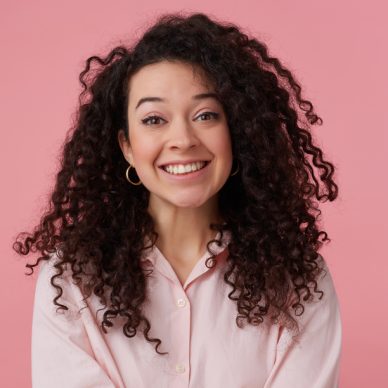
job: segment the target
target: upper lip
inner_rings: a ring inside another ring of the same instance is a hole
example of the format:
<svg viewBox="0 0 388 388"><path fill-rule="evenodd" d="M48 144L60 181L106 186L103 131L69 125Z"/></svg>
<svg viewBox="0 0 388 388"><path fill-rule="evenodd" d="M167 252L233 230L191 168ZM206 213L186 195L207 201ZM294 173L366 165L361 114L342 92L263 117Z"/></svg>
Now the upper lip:
<svg viewBox="0 0 388 388"><path fill-rule="evenodd" d="M169 165L176 165L181 164L183 165L191 163L202 162L209 162L209 160L203 159L192 159L190 160L184 160L186 161L180 160L175 160L167 162L164 163L159 165L158 167L163 167Z"/></svg>

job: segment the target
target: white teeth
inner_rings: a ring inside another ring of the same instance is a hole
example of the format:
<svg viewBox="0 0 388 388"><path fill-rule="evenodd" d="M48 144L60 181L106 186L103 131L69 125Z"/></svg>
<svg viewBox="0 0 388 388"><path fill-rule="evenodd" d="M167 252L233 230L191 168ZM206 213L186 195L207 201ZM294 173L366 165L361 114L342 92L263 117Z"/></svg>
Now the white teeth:
<svg viewBox="0 0 388 388"><path fill-rule="evenodd" d="M179 165L178 168L178 173L185 173L186 171L185 172L185 167L183 165Z"/></svg>
<svg viewBox="0 0 388 388"><path fill-rule="evenodd" d="M183 174L191 172L196 171L204 167L205 163L206 162L195 162L197 163L193 163L184 165L181 164L177 165L168 165L163 167L163 169L169 173L178 175L179 174Z"/></svg>

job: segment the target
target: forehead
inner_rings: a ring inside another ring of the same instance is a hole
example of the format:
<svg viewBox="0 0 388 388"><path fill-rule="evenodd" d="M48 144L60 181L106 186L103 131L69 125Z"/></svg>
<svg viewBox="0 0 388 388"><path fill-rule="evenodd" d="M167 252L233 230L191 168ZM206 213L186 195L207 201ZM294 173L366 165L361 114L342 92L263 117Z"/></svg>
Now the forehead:
<svg viewBox="0 0 388 388"><path fill-rule="evenodd" d="M152 93L170 94L177 92L181 93L185 91L189 92L194 91L199 91L203 92L213 90L208 78L202 68L198 65L175 61L169 61L165 60L160 62L147 65L138 70L130 79L128 84L130 100L133 98Z"/></svg>

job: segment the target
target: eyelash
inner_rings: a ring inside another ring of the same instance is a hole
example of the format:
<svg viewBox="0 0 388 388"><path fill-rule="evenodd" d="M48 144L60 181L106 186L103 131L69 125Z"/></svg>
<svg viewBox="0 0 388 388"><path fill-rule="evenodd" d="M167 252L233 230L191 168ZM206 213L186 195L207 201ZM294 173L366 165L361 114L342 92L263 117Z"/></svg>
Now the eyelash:
<svg viewBox="0 0 388 388"><path fill-rule="evenodd" d="M162 118L156 115L151 115L141 120L143 124L149 126L154 124L147 124L148 120L156 118L157 119L158 119ZM197 117L200 117L204 115L209 115L216 119L218 118L219 114L214 112L203 112ZM155 124L153 125L158 125L156 124ZM206 119L205 121L207 121Z"/></svg>

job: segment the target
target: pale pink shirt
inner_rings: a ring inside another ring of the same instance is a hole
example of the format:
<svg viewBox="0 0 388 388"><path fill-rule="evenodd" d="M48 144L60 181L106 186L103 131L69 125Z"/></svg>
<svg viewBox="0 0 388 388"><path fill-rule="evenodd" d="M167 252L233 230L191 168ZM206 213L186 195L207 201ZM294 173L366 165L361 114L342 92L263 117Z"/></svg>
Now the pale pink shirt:
<svg viewBox="0 0 388 388"><path fill-rule="evenodd" d="M140 329L135 337L127 338L117 323L104 334L96 321L96 311L103 306L94 294L83 303L81 290L72 282L69 273L59 282L65 291L59 301L71 308L65 314L60 309L58 314L52 300L57 294L49 280L55 272L51 261L43 263L37 279L34 303L32 331L32 384L34 388L86 388L90 387L167 388L338 388L342 335L342 328L338 300L329 269L325 263L326 275L318 280L319 289L325 292L323 299L306 305L303 315L299 317L302 333L297 344L291 343L289 330L276 324L255 326L248 324L242 329L238 328L235 321L237 313L236 304L226 296L233 290L224 282L223 275L226 268L227 245L231 235L227 232L220 248L215 244L211 246L216 253L217 265L211 269L206 267L205 260L211 255L207 252L201 257L182 286L171 265L158 248L149 249L142 262L147 266L154 265L154 272L148 279L148 298L144 312L151 322L150 337L162 339L159 351L169 351L169 355L157 355L153 343L146 342ZM125 322L120 316L118 322Z"/></svg>

